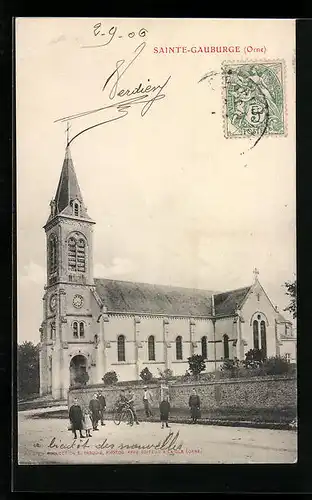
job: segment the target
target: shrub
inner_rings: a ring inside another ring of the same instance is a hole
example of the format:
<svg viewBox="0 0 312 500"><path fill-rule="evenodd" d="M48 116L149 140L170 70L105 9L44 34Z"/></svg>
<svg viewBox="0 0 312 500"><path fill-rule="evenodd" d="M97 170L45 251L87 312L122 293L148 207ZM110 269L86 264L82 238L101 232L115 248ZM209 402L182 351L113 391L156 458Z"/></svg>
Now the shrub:
<svg viewBox="0 0 312 500"><path fill-rule="evenodd" d="M239 378L271 375L296 374L296 365L288 363L285 357L272 357L265 359L261 350L253 349L245 354L245 360L240 362L237 358L224 360L220 372L220 378Z"/></svg>
<svg viewBox="0 0 312 500"><path fill-rule="evenodd" d="M115 371L110 371L105 374L102 379L105 385L112 385L118 382L118 377Z"/></svg>
<svg viewBox="0 0 312 500"><path fill-rule="evenodd" d="M205 358L201 355L195 354L188 358L189 367L189 371L193 374L196 379L198 378L200 373L206 369L206 365L204 359Z"/></svg>
<svg viewBox="0 0 312 500"><path fill-rule="evenodd" d="M200 376L200 380L210 382L210 381L214 381L217 377L216 373L218 372L219 375L219 371L211 371L213 372L201 373Z"/></svg>
<svg viewBox="0 0 312 500"><path fill-rule="evenodd" d="M89 376L87 372L85 371L83 371L76 375L75 379L75 383L76 383L83 386L84 385L86 385L89 380Z"/></svg>
<svg viewBox="0 0 312 500"><path fill-rule="evenodd" d="M250 349L245 355L245 359L243 363L246 368L257 368L261 366L265 360L265 357L263 351L259 349Z"/></svg>
<svg viewBox="0 0 312 500"><path fill-rule="evenodd" d="M276 357L271 357L267 359L264 363L262 367L263 373L266 375L278 375L287 374L293 372L293 367L288 362L285 357L281 357L275 356Z"/></svg>
<svg viewBox="0 0 312 500"><path fill-rule="evenodd" d="M158 368L158 371L160 379L167 381L168 380L172 378L173 378L173 372L172 370L168 368L163 371Z"/></svg>
<svg viewBox="0 0 312 500"><path fill-rule="evenodd" d="M148 367L146 367L140 372L140 376L143 381L147 383L152 381L153 377L153 374L149 371Z"/></svg>
<svg viewBox="0 0 312 500"><path fill-rule="evenodd" d="M237 358L233 358L235 359L225 359L220 369L222 378L233 378L238 376L239 372L240 364Z"/></svg>

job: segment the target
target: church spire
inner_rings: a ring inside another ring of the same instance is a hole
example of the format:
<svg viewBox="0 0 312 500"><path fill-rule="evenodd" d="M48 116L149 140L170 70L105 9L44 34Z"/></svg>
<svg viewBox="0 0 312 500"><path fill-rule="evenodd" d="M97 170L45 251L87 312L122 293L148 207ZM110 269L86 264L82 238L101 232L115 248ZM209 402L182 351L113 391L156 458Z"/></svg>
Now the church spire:
<svg viewBox="0 0 312 500"><path fill-rule="evenodd" d="M70 147L66 146L66 151L60 178L55 197L55 202L56 214L61 213L66 207L70 206L74 200L78 200L82 206L83 202L82 196L78 182L70 152Z"/></svg>
<svg viewBox="0 0 312 500"><path fill-rule="evenodd" d="M85 206L72 160L69 143L68 127L66 131L67 133L67 143L65 152L65 156L59 181L54 199L50 202L51 212L47 222L59 214L72 216L81 218L91 220L87 213L87 210Z"/></svg>

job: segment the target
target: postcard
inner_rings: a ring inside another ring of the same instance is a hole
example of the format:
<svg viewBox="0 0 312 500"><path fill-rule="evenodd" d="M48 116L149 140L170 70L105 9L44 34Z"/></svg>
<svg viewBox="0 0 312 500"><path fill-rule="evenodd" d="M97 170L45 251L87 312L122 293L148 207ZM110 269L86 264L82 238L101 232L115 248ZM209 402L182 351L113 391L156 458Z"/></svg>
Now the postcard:
<svg viewBox="0 0 312 500"><path fill-rule="evenodd" d="M296 222L295 21L290 19L22 18L15 19L16 57L17 280L18 460L19 465L137 464L224 464L293 463L297 461L296 326Z"/></svg>

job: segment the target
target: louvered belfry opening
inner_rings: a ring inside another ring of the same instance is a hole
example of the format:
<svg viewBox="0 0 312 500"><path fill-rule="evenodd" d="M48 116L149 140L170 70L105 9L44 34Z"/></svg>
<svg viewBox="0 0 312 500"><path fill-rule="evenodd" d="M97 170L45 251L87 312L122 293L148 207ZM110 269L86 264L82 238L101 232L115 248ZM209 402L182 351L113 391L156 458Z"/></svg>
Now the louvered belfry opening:
<svg viewBox="0 0 312 500"><path fill-rule="evenodd" d="M77 240L73 237L70 237L68 241L68 269L71 271L86 272L86 248L85 241L81 238Z"/></svg>

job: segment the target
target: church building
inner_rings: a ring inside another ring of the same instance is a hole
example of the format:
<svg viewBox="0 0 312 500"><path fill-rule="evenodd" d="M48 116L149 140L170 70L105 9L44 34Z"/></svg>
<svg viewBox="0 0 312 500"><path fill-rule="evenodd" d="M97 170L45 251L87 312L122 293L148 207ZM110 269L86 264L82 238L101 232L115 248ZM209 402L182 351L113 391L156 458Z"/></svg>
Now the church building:
<svg viewBox="0 0 312 500"><path fill-rule="evenodd" d="M267 356L284 355L291 361L296 361L296 342L292 332L292 324L284 318L273 305L259 281L256 269L253 283L243 288L219 293L208 290L98 278L93 277L93 230L95 222L88 215L78 183L68 146L55 197L50 204L50 214L44 227L47 244L47 282L44 288L43 305L43 320L40 330L40 395L51 394L54 399L66 399L68 388L87 372L89 378L88 383L102 383L102 378L107 371L116 371L119 380L134 380L140 378L140 372L146 367L157 377L160 370L171 369L174 375L183 375L189 367L187 358L193 354L202 354L206 361L206 371L212 371L219 367L225 359L237 358L243 360L247 351L253 348L262 348Z"/></svg>

